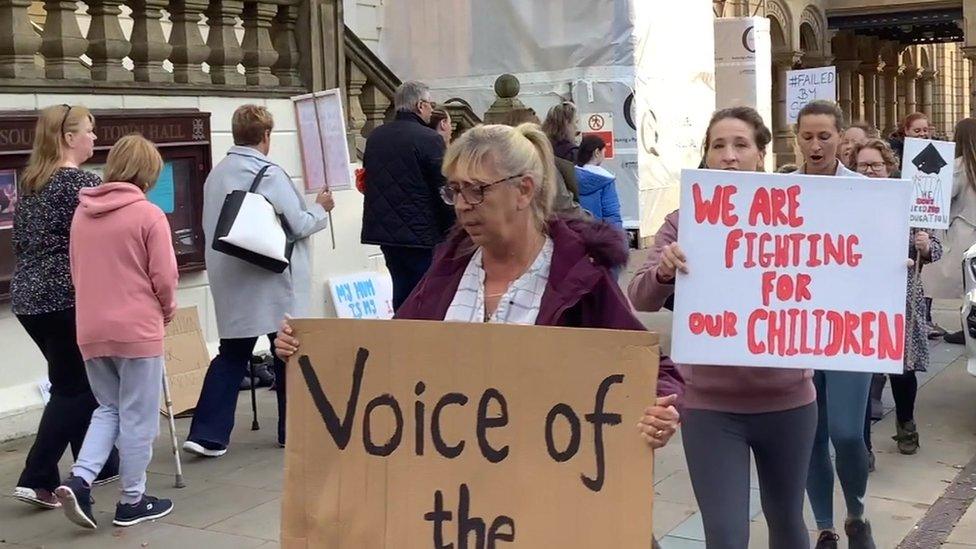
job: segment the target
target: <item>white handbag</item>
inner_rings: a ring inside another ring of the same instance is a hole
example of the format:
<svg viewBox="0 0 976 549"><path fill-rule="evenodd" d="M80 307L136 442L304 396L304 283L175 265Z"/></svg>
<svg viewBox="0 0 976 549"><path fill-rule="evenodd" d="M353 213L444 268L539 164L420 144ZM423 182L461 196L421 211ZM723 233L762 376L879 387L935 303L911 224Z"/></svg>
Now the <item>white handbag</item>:
<svg viewBox="0 0 976 549"><path fill-rule="evenodd" d="M219 216L212 246L213 249L274 272L280 273L289 267L293 242L289 239L285 221L276 212L273 205L262 195L257 192L257 188L271 164L263 167L255 177L248 191L238 190L233 191L226 196Z"/></svg>

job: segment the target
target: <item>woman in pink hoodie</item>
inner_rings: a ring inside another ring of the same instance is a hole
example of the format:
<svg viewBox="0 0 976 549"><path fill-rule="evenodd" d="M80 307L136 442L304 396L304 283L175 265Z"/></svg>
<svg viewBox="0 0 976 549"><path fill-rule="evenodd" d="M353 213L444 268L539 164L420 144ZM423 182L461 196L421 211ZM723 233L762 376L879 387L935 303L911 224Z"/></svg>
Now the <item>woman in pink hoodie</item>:
<svg viewBox="0 0 976 549"><path fill-rule="evenodd" d="M69 520L86 528L96 528L90 497L91 484L114 445L119 448L122 495L112 524L128 526L167 515L173 508L172 502L145 494L146 470L151 458L152 444L158 432L158 414L164 358L163 349L164 327L173 317L178 274L170 227L163 211L147 200L145 194L155 183L164 164L154 144L139 135L128 135L119 140L108 155L104 174L106 183L80 191L80 202L73 219L70 246L71 273L76 291L77 338L93 392L99 402L78 457L67 480L55 491Z"/></svg>
<svg viewBox="0 0 976 549"><path fill-rule="evenodd" d="M701 512L708 549L747 549L749 541L750 450L755 457L763 509L769 529L769 547L773 549L808 549L810 542L803 516L804 492L817 421L816 399L811 370L721 366L679 366L686 381L682 422L682 438L693 488ZM753 108L738 107L715 112L706 133L704 159L708 169L761 171L771 134L760 116ZM637 272L627 291L637 310L658 311L673 294L676 274L690 269L678 244L678 210L667 216L645 263Z"/></svg>

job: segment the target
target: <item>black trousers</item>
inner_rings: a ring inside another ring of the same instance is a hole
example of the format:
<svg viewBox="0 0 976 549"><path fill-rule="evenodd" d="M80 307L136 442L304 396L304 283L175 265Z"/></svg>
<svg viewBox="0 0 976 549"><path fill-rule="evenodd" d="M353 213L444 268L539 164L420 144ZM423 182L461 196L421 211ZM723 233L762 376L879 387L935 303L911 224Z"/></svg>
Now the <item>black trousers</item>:
<svg viewBox="0 0 976 549"><path fill-rule="evenodd" d="M902 374L887 374L891 384L892 392L896 405L896 417L899 424L914 420L915 401L917 396L918 385L915 371L907 371ZM868 449L872 451L870 409L869 401L865 425L864 437Z"/></svg>
<svg viewBox="0 0 976 549"><path fill-rule="evenodd" d="M386 265L391 275L393 287L393 305L395 312L407 298L426 273L431 264L433 256L433 250L428 248L416 248L396 246L381 246L381 250L384 255Z"/></svg>
<svg viewBox="0 0 976 549"><path fill-rule="evenodd" d="M251 357L258 338L221 339L218 353L209 366L197 405L194 412L188 439L211 449L222 449L228 446L235 421L236 408L241 382L249 371ZM275 356L273 365L278 407L278 442L283 444L285 440L285 413L286 405L284 363ZM276 334L272 333L267 335L273 350Z"/></svg>
<svg viewBox="0 0 976 549"><path fill-rule="evenodd" d="M18 481L18 486L53 491L61 482L58 464L66 448L70 446L73 456L77 458L91 419L91 415L98 405L89 385L84 362L77 344L75 317L75 309L33 315L17 315L18 319L46 359L51 389L50 399L44 409L35 440L28 454L24 469ZM119 461L117 450L113 450L99 478L113 476L118 473Z"/></svg>

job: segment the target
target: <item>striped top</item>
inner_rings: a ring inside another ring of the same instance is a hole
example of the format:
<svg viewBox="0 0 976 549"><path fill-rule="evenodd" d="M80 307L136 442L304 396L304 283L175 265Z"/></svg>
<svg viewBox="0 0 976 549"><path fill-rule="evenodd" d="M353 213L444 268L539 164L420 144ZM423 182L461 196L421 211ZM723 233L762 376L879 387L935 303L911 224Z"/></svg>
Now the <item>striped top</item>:
<svg viewBox="0 0 976 549"><path fill-rule="evenodd" d="M480 248L473 254L459 283L457 291L444 319L446 321L474 323L481 322L504 324L535 325L543 295L547 287L553 252L553 241L547 237L546 241L532 265L517 279L508 288L500 300L494 313L489 316L485 315L485 272L483 266L483 253Z"/></svg>

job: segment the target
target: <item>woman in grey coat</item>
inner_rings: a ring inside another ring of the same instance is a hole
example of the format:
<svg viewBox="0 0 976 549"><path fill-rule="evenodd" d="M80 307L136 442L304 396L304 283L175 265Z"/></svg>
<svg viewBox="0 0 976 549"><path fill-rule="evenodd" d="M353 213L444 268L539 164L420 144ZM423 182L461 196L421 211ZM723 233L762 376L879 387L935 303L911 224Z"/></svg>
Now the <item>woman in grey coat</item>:
<svg viewBox="0 0 976 549"><path fill-rule="evenodd" d="M325 190L319 193L313 205L307 206L301 193L296 189L287 173L268 158L273 118L265 107L244 104L233 114L232 129L235 145L207 177L204 192L203 226L206 237L206 261L209 281L214 303L220 341L219 352L210 364L193 418L189 435L182 448L187 452L206 457L219 457L225 453L233 426L238 392L258 337L267 336L273 345L278 322L287 314L298 316L307 315L311 288L310 236L327 227L328 215L334 205L331 193ZM213 236L225 197L232 191L248 189L259 170L271 164L257 189L284 219L289 236L294 242L289 268L281 273L275 273L212 249ZM278 442L284 445L284 420L285 400L283 363L276 360L274 367L276 377L279 415Z"/></svg>

